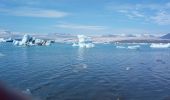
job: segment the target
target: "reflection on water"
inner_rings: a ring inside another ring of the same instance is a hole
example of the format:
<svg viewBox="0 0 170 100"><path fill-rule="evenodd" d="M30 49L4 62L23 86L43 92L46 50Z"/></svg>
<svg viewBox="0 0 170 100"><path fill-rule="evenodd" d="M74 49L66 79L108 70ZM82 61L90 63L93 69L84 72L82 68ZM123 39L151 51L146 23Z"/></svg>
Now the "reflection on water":
<svg viewBox="0 0 170 100"><path fill-rule="evenodd" d="M87 68L87 64L85 64L85 63L84 59L85 61L84 57L84 53L86 48L76 48L78 49L77 52L77 63L71 66L73 66L73 72L79 72L85 70Z"/></svg>
<svg viewBox="0 0 170 100"><path fill-rule="evenodd" d="M1 44L4 46L0 47L0 52L8 56L1 57L0 62L0 80L5 82L12 87L17 88L23 90L29 89L32 94L42 100L164 100L169 99L170 83L170 60L170 48L162 49L153 49L146 45L140 45L140 51L125 49L119 49L115 47L111 44L107 45L98 45L94 48L89 49L79 48L74 48L70 45L64 44L58 44L47 47L33 47L23 48L15 47L9 44Z"/></svg>
<svg viewBox="0 0 170 100"><path fill-rule="evenodd" d="M78 48L77 53L78 53L77 60L82 61L84 60L84 53L86 48Z"/></svg>

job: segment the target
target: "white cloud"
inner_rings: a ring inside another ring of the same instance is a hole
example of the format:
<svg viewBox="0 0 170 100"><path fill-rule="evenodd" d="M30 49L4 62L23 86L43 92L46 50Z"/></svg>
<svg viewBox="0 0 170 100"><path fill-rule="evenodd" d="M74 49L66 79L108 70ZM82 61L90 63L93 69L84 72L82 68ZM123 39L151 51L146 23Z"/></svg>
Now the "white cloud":
<svg viewBox="0 0 170 100"><path fill-rule="evenodd" d="M114 4L112 5L107 6L108 9L122 14L129 17L131 19L143 19L145 21L155 23L162 25L169 25L170 23L170 2L166 2L168 3L160 4L133 4L135 5L129 4L123 4L120 6Z"/></svg>
<svg viewBox="0 0 170 100"><path fill-rule="evenodd" d="M84 25L70 24L58 24L60 25L56 25L55 27L68 29L72 29L83 30L103 30L107 28L108 27L102 26L88 25Z"/></svg>
<svg viewBox="0 0 170 100"><path fill-rule="evenodd" d="M37 17L52 18L59 18L64 17L70 14L68 14L68 13L60 11L54 10L45 9L33 8L16 8L12 9L0 9L1 15L2 13L15 16L22 16L33 17Z"/></svg>
<svg viewBox="0 0 170 100"><path fill-rule="evenodd" d="M126 15L127 16L131 18L139 17L143 17L145 16L141 13L137 11L133 10L134 11L124 10L119 10L116 12L119 12Z"/></svg>
<svg viewBox="0 0 170 100"><path fill-rule="evenodd" d="M162 25L166 25L170 24L170 13L168 13L164 11L162 12L160 12L156 14L157 15L150 18L153 20L154 20L154 22L159 24Z"/></svg>

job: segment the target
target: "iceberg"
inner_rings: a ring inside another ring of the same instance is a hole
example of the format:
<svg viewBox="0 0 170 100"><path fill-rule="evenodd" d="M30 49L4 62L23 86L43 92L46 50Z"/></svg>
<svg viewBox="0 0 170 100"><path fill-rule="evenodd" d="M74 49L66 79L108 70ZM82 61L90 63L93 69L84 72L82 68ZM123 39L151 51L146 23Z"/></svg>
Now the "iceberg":
<svg viewBox="0 0 170 100"><path fill-rule="evenodd" d="M31 37L29 35L25 34L22 39L20 43L22 44L20 45L25 45L29 42Z"/></svg>
<svg viewBox="0 0 170 100"><path fill-rule="evenodd" d="M0 38L0 42L6 42L4 38Z"/></svg>
<svg viewBox="0 0 170 100"><path fill-rule="evenodd" d="M75 47L76 46L80 46L78 44L74 43L71 45L74 46Z"/></svg>
<svg viewBox="0 0 170 100"><path fill-rule="evenodd" d="M78 43L73 43L72 47L73 46L77 46L81 48L91 48L95 46L92 42L91 38L84 35L77 35L78 41Z"/></svg>
<svg viewBox="0 0 170 100"><path fill-rule="evenodd" d="M122 46L116 46L116 48L118 48L123 49L127 47Z"/></svg>
<svg viewBox="0 0 170 100"><path fill-rule="evenodd" d="M7 39L5 39L5 42L13 42L13 40L11 37Z"/></svg>
<svg viewBox="0 0 170 100"><path fill-rule="evenodd" d="M31 39L31 37L29 35L25 34L22 39L21 41L15 40L13 42L14 45L19 46L24 46L29 45L29 43Z"/></svg>
<svg viewBox="0 0 170 100"><path fill-rule="evenodd" d="M153 43L149 46L152 48L170 48L170 43Z"/></svg>
<svg viewBox="0 0 170 100"><path fill-rule="evenodd" d="M36 39L35 37L32 37L26 34L25 34L22 39L21 41L15 40L13 42L14 45L19 46L28 46L41 45L39 46L43 45L46 45L47 46L51 44L51 41L49 40Z"/></svg>
<svg viewBox="0 0 170 100"><path fill-rule="evenodd" d="M140 45L135 45L133 46L129 46L126 48L131 49L139 49L140 47Z"/></svg>

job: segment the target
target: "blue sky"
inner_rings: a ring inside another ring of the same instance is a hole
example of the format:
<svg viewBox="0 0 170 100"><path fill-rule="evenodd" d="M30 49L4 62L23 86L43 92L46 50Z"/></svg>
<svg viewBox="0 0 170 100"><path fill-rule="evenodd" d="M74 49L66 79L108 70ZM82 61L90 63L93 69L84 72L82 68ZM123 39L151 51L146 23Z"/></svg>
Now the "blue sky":
<svg viewBox="0 0 170 100"><path fill-rule="evenodd" d="M35 33L39 34L44 33L61 33L84 34L165 34L170 32L170 0L0 0L0 30L9 30L14 32L31 33Z"/></svg>

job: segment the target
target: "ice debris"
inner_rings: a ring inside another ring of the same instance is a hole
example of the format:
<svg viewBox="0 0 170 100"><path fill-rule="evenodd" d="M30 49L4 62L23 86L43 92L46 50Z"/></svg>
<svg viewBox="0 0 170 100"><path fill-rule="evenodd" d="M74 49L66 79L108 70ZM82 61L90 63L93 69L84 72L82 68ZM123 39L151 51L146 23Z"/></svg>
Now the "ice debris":
<svg viewBox="0 0 170 100"><path fill-rule="evenodd" d="M140 47L140 45L132 45L130 46L116 46L116 48L123 49L139 49Z"/></svg>

